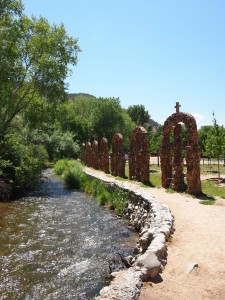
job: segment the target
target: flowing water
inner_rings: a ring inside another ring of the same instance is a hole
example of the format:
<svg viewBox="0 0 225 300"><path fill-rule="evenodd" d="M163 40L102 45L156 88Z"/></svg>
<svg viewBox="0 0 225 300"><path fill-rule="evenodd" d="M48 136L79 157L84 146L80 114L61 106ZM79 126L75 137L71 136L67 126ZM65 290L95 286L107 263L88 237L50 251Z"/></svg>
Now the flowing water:
<svg viewBox="0 0 225 300"><path fill-rule="evenodd" d="M51 171L47 171L47 177L39 189L31 194L16 201L0 203L0 299L12 300L17 299L34 300L49 299L73 299L77 300L86 299L94 299L104 285L108 285L110 272L119 258L118 251L122 256L131 254L136 240L136 234L127 225L126 221L115 217L115 215L105 208L98 205L96 199L78 191L64 189L61 180L54 176Z"/></svg>

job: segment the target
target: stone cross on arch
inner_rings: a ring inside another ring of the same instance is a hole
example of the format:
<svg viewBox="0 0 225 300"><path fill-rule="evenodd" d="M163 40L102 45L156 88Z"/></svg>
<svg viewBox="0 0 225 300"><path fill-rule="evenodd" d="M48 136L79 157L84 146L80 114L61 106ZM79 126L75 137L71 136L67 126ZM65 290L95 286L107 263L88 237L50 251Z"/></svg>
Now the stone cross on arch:
<svg viewBox="0 0 225 300"><path fill-rule="evenodd" d="M176 101L176 106L173 108L176 108L176 113L179 113L180 112L179 109L181 106L178 101L177 103Z"/></svg>

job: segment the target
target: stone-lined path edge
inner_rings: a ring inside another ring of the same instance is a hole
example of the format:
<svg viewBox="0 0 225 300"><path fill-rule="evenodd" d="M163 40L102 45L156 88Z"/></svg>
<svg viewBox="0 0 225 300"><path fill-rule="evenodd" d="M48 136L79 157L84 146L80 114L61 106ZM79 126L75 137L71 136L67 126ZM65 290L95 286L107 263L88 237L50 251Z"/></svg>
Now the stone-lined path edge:
<svg viewBox="0 0 225 300"><path fill-rule="evenodd" d="M134 300L139 298L140 292L143 285L143 282L155 277L162 271L166 263L167 255L167 251L166 242L173 231L173 227L174 219L169 208L156 199L149 191L149 188L141 187L141 183L126 180L122 181L117 180L113 176L106 174L101 171L97 171L91 168L85 167L84 171L88 175L102 181L107 185L113 186L114 185L118 186L125 191L129 193L129 198L128 205L125 211L125 216L129 218L130 222L139 232L139 240L134 250L136 255L131 267L112 274L113 279L109 286L105 287L101 290L99 295L96 299L100 300L105 299Z"/></svg>

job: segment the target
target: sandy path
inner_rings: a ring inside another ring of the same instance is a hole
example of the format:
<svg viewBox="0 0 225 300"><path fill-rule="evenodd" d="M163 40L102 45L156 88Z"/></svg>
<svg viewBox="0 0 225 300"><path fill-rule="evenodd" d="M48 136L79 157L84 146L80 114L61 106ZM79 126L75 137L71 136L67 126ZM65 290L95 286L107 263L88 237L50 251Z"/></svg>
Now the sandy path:
<svg viewBox="0 0 225 300"><path fill-rule="evenodd" d="M168 245L168 259L167 264L157 283L145 283L138 300L178 300L189 299L198 300L202 299L225 300L225 206L220 206L216 205L210 206L201 205L198 200L187 195L175 193L168 193L163 189L149 189L149 192L159 200L170 208L175 218L175 232L170 243ZM187 272L191 263L197 263L198 267L194 268L192 272ZM225 201L220 199L219 203L224 205Z"/></svg>
<svg viewBox="0 0 225 300"><path fill-rule="evenodd" d="M216 204L207 206L200 204L198 199L186 194L175 193L169 193L163 188L144 188L145 193L148 190L150 194L160 201L168 206L175 218L175 231L170 242L168 244L168 253L167 264L161 276L154 282L150 282L144 283L139 300L221 300L225 300L225 199L217 199ZM115 182L115 178L102 172L87 168L90 173L100 178L103 177ZM139 183L128 181L123 181L124 186L134 189L142 189ZM194 268L190 273L189 269L191 264L198 264L198 267Z"/></svg>

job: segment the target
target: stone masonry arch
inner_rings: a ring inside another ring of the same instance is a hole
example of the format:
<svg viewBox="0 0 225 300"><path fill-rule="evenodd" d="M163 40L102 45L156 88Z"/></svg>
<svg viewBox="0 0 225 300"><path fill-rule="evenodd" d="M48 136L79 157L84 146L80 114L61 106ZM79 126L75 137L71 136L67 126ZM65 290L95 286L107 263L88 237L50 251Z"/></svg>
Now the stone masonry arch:
<svg viewBox="0 0 225 300"><path fill-rule="evenodd" d="M88 140L88 142L86 142L86 149L85 154L86 158L85 160L86 164L88 167L92 167L92 151L91 144Z"/></svg>
<svg viewBox="0 0 225 300"><path fill-rule="evenodd" d="M109 170L109 162L108 145L108 140L104 137L103 137L100 143L100 170L101 170L106 173L108 174L110 173Z"/></svg>
<svg viewBox="0 0 225 300"><path fill-rule="evenodd" d="M112 152L110 156L111 160L111 174L114 176L125 177L125 154L123 146L123 138L122 134L118 133L115 133L112 139Z"/></svg>
<svg viewBox="0 0 225 300"><path fill-rule="evenodd" d="M99 170L99 154L98 145L98 141L94 140L92 143L92 167L97 170L98 168Z"/></svg>
<svg viewBox="0 0 225 300"><path fill-rule="evenodd" d="M182 152L185 151L185 156L187 167L186 180L187 178L187 193L195 195L201 193L200 168L200 153L198 143L197 127L195 119L193 116L187 113L183 113L179 111L180 104L177 102L175 107L177 112L168 117L164 124L163 131L163 136L161 154L162 185L165 188L171 187L177 191L184 191L186 187L184 183L183 164L183 159ZM179 123L184 123L188 131L188 135L186 143L183 143L181 137L181 124ZM174 131L174 144L170 144L170 135L173 129Z"/></svg>
<svg viewBox="0 0 225 300"><path fill-rule="evenodd" d="M132 132L130 138L130 143L129 164L129 179L131 180L135 180L139 181L143 183L148 183L149 181L149 157L150 159L149 149L148 136L147 132L145 128L140 126L136 126L136 127Z"/></svg>

